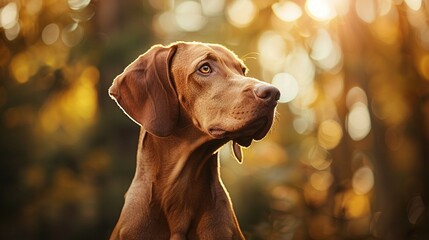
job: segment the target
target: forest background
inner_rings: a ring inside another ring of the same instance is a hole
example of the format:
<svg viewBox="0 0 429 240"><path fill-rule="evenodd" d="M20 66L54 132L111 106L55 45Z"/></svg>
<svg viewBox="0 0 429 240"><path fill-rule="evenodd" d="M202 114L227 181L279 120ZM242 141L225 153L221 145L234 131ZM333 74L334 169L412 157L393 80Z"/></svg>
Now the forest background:
<svg viewBox="0 0 429 240"><path fill-rule="evenodd" d="M125 193L134 174L138 126L128 119L109 97L107 91L112 81L128 64L154 44L167 44L178 40L220 43L233 50L250 67L249 75L276 85L283 92L278 108L278 118L267 138L245 150L244 164L239 165L232 159L229 146L220 150L223 179L230 193L242 229L248 239L429 239L429 4L428 0L172 0L165 1L147 0L122 1L118 0L32 0L0 1L0 239L107 239L119 215Z"/></svg>

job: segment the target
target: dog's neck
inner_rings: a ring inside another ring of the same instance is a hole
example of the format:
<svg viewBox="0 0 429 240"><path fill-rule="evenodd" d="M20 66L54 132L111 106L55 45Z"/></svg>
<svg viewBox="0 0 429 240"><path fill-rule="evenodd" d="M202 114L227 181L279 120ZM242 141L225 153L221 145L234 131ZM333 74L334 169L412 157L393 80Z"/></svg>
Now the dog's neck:
<svg viewBox="0 0 429 240"><path fill-rule="evenodd" d="M214 191L219 191L213 187L219 184L217 150L228 141L226 140L213 139L200 131L191 125L188 127L181 128L170 136L161 138L146 132L142 129L140 135L137 157L137 168L135 178L142 180L152 188L151 197L151 201L158 201L162 208L168 209L172 211L187 211L190 209L179 209L176 207L185 208L191 204L199 205L202 197L215 196ZM186 138L182 137L185 133L188 137ZM197 190L195 186L201 186Z"/></svg>

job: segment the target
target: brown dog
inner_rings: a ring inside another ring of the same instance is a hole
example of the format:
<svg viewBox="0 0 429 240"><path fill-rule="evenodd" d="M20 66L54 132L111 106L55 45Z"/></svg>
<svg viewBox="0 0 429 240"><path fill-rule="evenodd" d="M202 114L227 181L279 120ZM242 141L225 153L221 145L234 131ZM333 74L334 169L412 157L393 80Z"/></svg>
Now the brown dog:
<svg viewBox="0 0 429 240"><path fill-rule="evenodd" d="M128 66L123 73L116 77L109 91L110 95L130 118L142 126L137 155L137 164L135 176L125 198L125 203L118 222L110 239L152 239L157 240L172 239L176 240L193 239L244 239L236 219L229 196L220 179L217 152L220 147L232 139L235 156L241 161L241 146L249 146L253 140L261 140L271 128L276 105L280 94L276 88L266 83L245 76L246 68L241 60L233 53L220 45L212 44L177 42L166 47L159 45L154 46Z"/></svg>

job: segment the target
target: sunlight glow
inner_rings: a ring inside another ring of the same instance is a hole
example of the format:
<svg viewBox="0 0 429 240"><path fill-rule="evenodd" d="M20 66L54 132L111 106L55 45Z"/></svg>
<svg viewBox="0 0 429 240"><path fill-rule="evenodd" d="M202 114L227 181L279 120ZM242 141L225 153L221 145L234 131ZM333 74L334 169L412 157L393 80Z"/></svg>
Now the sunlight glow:
<svg viewBox="0 0 429 240"><path fill-rule="evenodd" d="M272 84L280 90L281 94L279 101L281 103L286 103L291 101L297 96L299 89L298 90L298 85L296 80L291 74L287 73L279 73L274 76L274 77L272 81Z"/></svg>
<svg viewBox="0 0 429 240"><path fill-rule="evenodd" d="M203 16L202 12L202 8L200 3L193 1L184 1L177 6L175 10L177 25L183 30L189 32L193 32L201 30L205 25L207 21L205 17Z"/></svg>
<svg viewBox="0 0 429 240"><path fill-rule="evenodd" d="M375 20L376 16L376 4L374 0L356 0L355 6L357 15L358 15L360 19L367 23L371 23Z"/></svg>
<svg viewBox="0 0 429 240"><path fill-rule="evenodd" d="M387 15L391 10L392 8L392 0L379 0L378 3L377 7L378 9L378 14L381 16Z"/></svg>
<svg viewBox="0 0 429 240"><path fill-rule="evenodd" d="M328 190L331 185L332 184L334 179L330 171L318 171L320 172L316 172L311 175L310 180L311 185L317 190L320 191L324 191Z"/></svg>
<svg viewBox="0 0 429 240"><path fill-rule="evenodd" d="M260 58L258 58L261 65L266 69L274 73L281 71L283 66L284 60L286 56L286 47L285 42L281 36L277 32L271 31L265 31L260 37L258 41L258 51L260 54Z"/></svg>
<svg viewBox="0 0 429 240"><path fill-rule="evenodd" d="M332 19L336 17L337 14L335 9L331 2L328 0L307 0L305 6L305 8L308 14L314 19L318 21L327 21Z"/></svg>
<svg viewBox="0 0 429 240"><path fill-rule="evenodd" d="M154 15L153 28L159 34L161 35L166 34L173 34L178 32L179 30L179 26L178 28L177 23L175 18L175 14L173 10L169 10L161 13L155 16Z"/></svg>
<svg viewBox="0 0 429 240"><path fill-rule="evenodd" d="M422 0L405 0L405 2L409 8L415 11L417 11L421 8L422 4Z"/></svg>
<svg viewBox="0 0 429 240"><path fill-rule="evenodd" d="M33 55L28 52L24 52L18 54L13 58L9 67L12 75L17 82L22 84L28 82L29 78L35 74L37 70L38 69L35 61L33 61L34 57Z"/></svg>
<svg viewBox="0 0 429 240"><path fill-rule="evenodd" d="M347 130L350 136L354 141L358 141L364 139L369 133L371 129L371 122L368 108L364 103L358 102L352 106L350 111L346 119L347 125Z"/></svg>
<svg viewBox="0 0 429 240"><path fill-rule="evenodd" d="M309 132L313 130L314 129L315 119L315 114L313 110L309 109L307 110L302 110L295 118L293 122L293 126L296 132L300 134L304 134Z"/></svg>
<svg viewBox="0 0 429 240"><path fill-rule="evenodd" d="M280 19L286 22L292 22L298 19L302 16L302 11L299 5L291 1L288 1L284 2L275 3L272 5L272 9L275 15Z"/></svg>
<svg viewBox="0 0 429 240"><path fill-rule="evenodd" d="M217 16L222 14L224 9L225 4L225 0L201 0L201 4L203 12L206 16Z"/></svg>
<svg viewBox="0 0 429 240"><path fill-rule="evenodd" d="M97 68L93 66L89 66L82 70L81 74L76 80L68 91L51 96L49 100L45 102L39 113L40 115L40 126L42 130L48 133L52 133L59 130L67 132L70 139L68 140L72 141L94 121L97 113L97 95L96 84L99 79L99 72Z"/></svg>
<svg viewBox="0 0 429 240"><path fill-rule="evenodd" d="M42 9L43 5L43 1L41 0L28 0L27 2L26 0L25 8L26 12L31 15L35 15L39 13Z"/></svg>
<svg viewBox="0 0 429 240"><path fill-rule="evenodd" d="M341 216L345 215L346 218L351 219L362 217L368 215L370 212L370 203L368 197L365 195L359 195L350 190L345 193L336 194L338 195L335 198L335 207L337 215Z"/></svg>
<svg viewBox="0 0 429 240"><path fill-rule="evenodd" d="M10 41L14 40L19 34L21 29L21 27L19 23L20 22L16 22L14 26L8 29L5 29L5 34L6 38Z"/></svg>
<svg viewBox="0 0 429 240"><path fill-rule="evenodd" d="M75 10L80 10L86 7L90 4L91 0L68 0L68 4L70 8L70 9Z"/></svg>
<svg viewBox="0 0 429 240"><path fill-rule="evenodd" d="M67 26L63 29L61 34L61 38L65 45L69 47L73 47L80 43L83 38L84 34L84 29L80 25L76 23L73 23Z"/></svg>
<svg viewBox="0 0 429 240"><path fill-rule="evenodd" d="M429 54L427 54L421 58L418 67L419 65L419 70L421 74L427 80L429 80Z"/></svg>
<svg viewBox="0 0 429 240"><path fill-rule="evenodd" d="M312 60L311 60L307 51L303 46L297 46L294 47L287 57L284 66L284 72L288 72L296 78L301 89L308 90L311 86L315 77L316 71L315 66ZM306 71L302 71L303 68Z"/></svg>
<svg viewBox="0 0 429 240"><path fill-rule="evenodd" d="M42 40L46 45L50 45L56 42L59 37L60 31L60 30L57 24L53 23L52 23L50 24L49 24L43 29L42 34Z"/></svg>
<svg viewBox="0 0 429 240"><path fill-rule="evenodd" d="M327 58L331 52L333 48L333 42L331 38L329 33L325 30L324 29L320 29L317 34L312 44L311 53L311 57L315 60L321 60Z"/></svg>
<svg viewBox="0 0 429 240"><path fill-rule="evenodd" d="M318 131L318 141L320 145L324 148L328 150L335 148L339 143L343 135L343 132L341 126L337 121L333 120L324 120L320 125Z"/></svg>
<svg viewBox="0 0 429 240"><path fill-rule="evenodd" d="M15 26L18 20L18 7L16 3L14 2L10 2L12 3L9 3L1 9L0 14L0 27L2 27L6 29L9 29Z"/></svg>
<svg viewBox="0 0 429 240"><path fill-rule="evenodd" d="M349 110L350 109L351 109L355 103L360 102L366 105L367 107L368 103L367 96L365 92L362 88L358 87L352 87L348 92L346 96L346 104Z"/></svg>
<svg viewBox="0 0 429 240"><path fill-rule="evenodd" d="M330 0L332 1L338 15L345 16L349 11L350 6L350 2L347 0Z"/></svg>
<svg viewBox="0 0 429 240"><path fill-rule="evenodd" d="M359 195L364 195L371 191L374 185L374 176L372 171L370 167L365 166L360 168L354 173L352 180L352 184L354 192Z"/></svg>
<svg viewBox="0 0 429 240"><path fill-rule="evenodd" d="M232 3L231 3L227 10L227 15L228 19L233 26L240 27L240 28L248 26L253 20L256 16L258 12L257 8L253 2L249 0L236 0Z"/></svg>

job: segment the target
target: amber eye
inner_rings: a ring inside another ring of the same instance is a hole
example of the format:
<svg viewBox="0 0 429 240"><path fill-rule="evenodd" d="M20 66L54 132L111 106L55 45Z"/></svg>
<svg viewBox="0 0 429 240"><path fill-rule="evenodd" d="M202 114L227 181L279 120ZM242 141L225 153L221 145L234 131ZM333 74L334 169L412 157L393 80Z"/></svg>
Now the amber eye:
<svg viewBox="0 0 429 240"><path fill-rule="evenodd" d="M199 72L201 72L203 74L208 74L212 72L212 71L211 67L207 64L202 65L199 69L198 68Z"/></svg>

